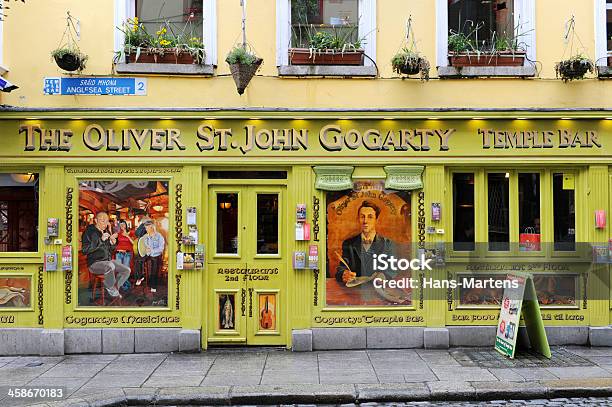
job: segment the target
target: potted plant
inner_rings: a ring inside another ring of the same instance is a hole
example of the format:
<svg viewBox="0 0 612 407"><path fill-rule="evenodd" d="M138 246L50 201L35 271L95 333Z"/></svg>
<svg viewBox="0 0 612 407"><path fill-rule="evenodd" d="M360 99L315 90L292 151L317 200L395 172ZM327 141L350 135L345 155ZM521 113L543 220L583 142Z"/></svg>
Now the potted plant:
<svg viewBox="0 0 612 407"><path fill-rule="evenodd" d="M60 68L66 71L72 72L75 71L82 71L85 67L88 56L81 52L75 39L78 35L74 23L73 18L69 12L67 12L66 22L67 21L66 27L58 47L51 52L52 57Z"/></svg>
<svg viewBox="0 0 612 407"><path fill-rule="evenodd" d="M399 74L412 75L420 74L421 80L429 80L429 75L430 65L427 59L418 52L414 35L412 28L412 21L410 16L407 23L406 28L407 33L406 38L407 43L392 58L391 62L394 72Z"/></svg>
<svg viewBox="0 0 612 407"><path fill-rule="evenodd" d="M203 62L205 55L202 39L200 37L192 36L184 32L176 34L169 23L164 23L155 34L150 34L136 16L134 19L128 19L121 30L125 35L123 54L125 54L127 63L151 63L174 64L200 64Z"/></svg>
<svg viewBox="0 0 612 407"><path fill-rule="evenodd" d="M526 56L525 44L520 41L521 37L526 35L532 30L522 31L523 24L519 21L516 26L500 33L494 32L489 40L479 40L479 31L484 25L481 23L475 24L470 21L459 31L450 30L448 38L448 55L450 65L459 68L467 66L523 66ZM511 31L510 35L507 31Z"/></svg>
<svg viewBox="0 0 612 407"><path fill-rule="evenodd" d="M461 32L450 32L448 39L448 55L450 65L459 68L469 66L523 66L526 53L524 49L519 48L515 41L505 37L493 38L493 46L489 49L479 49L477 42L472 40L469 36Z"/></svg>
<svg viewBox="0 0 612 407"><path fill-rule="evenodd" d="M86 63L88 56L82 53L76 48L71 47L67 46L61 46L52 51L51 54L57 65L62 69L70 72L77 71L81 71L86 68Z"/></svg>
<svg viewBox="0 0 612 407"><path fill-rule="evenodd" d="M242 95L248 84L264 60L258 57L253 53L247 50L246 44L242 44L234 47L228 54L225 61L230 65L230 70L233 78L236 84L238 93Z"/></svg>
<svg viewBox="0 0 612 407"><path fill-rule="evenodd" d="M418 52L412 51L404 47L401 51L395 54L391 61L394 72L399 74L412 75L420 74L422 80L429 80L429 75L430 65L426 58L420 55Z"/></svg>
<svg viewBox="0 0 612 407"><path fill-rule="evenodd" d="M595 65L592 60L583 55L576 55L568 59L556 63L555 68L556 76L566 82L568 81L584 79L585 75L589 72L593 73L595 70Z"/></svg>
<svg viewBox="0 0 612 407"><path fill-rule="evenodd" d="M289 61L291 65L363 65L364 57L364 51L361 47L363 43L361 39L351 41L357 29L357 25L352 27L342 33L344 27L336 27L335 25L331 31L324 31L320 25L320 31L315 25L310 25L308 31L308 48L289 48Z"/></svg>
<svg viewBox="0 0 612 407"><path fill-rule="evenodd" d="M580 40L575 32L575 20L573 15L566 24L566 30L564 36L565 47L564 54L569 51L570 58L566 59L563 59L555 65L556 76L566 82L576 79L577 80L583 79L588 72L595 73L595 63L579 51L585 49ZM575 41L578 41L580 47L575 47Z"/></svg>

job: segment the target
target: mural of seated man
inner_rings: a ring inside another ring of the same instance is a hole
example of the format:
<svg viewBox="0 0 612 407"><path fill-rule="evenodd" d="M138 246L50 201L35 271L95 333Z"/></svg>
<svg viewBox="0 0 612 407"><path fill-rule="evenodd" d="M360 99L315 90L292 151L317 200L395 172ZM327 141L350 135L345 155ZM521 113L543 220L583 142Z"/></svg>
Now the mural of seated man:
<svg viewBox="0 0 612 407"><path fill-rule="evenodd" d="M392 255L393 251L393 245L392 241L377 233L376 227L381 211L380 207L370 201L364 200L358 210L358 219L361 231L358 235L343 241L342 246L342 258L336 270L335 277L337 281L345 283L357 277L364 276L369 276L374 273L373 264L373 254L383 254Z"/></svg>
<svg viewBox="0 0 612 407"><path fill-rule="evenodd" d="M89 272L97 275L104 275L104 286L106 290L111 297L118 298L122 297L119 290L130 276L131 269L117 260L111 260L117 244L117 233L111 233L110 228L109 215L105 212L101 211L96 214L93 224L88 225L82 235L82 252L87 258L87 263Z"/></svg>

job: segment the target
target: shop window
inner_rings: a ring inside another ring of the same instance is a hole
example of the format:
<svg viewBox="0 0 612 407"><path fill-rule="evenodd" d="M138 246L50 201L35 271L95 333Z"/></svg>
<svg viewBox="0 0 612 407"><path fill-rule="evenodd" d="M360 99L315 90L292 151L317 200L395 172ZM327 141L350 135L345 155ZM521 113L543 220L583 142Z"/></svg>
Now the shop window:
<svg viewBox="0 0 612 407"><path fill-rule="evenodd" d="M235 193L219 193L217 196L217 203L216 207L217 215L217 228L216 248L217 254L238 254L238 234L239 230L238 219L239 210L238 205L238 195Z"/></svg>
<svg viewBox="0 0 612 407"><path fill-rule="evenodd" d="M610 58L612 57L612 0L607 0L606 5L606 38L608 61L608 66L612 65L610 62Z"/></svg>
<svg viewBox="0 0 612 407"><path fill-rule="evenodd" d="M277 16L277 66L290 66L290 49L303 48L342 49L344 44L350 44L345 47L346 52L352 50L354 45L364 50L365 57L362 65L373 66L376 59L376 0L277 0L276 4ZM340 59L320 64L341 65L346 64ZM298 64L317 65L316 58L311 62L302 62ZM344 57L340 51L339 57Z"/></svg>
<svg viewBox="0 0 612 407"><path fill-rule="evenodd" d="M115 5L115 26L122 29L115 29L115 53L123 52L127 37L137 41L143 37L149 38L144 47L149 48L179 48L193 51L182 57L183 53L169 52L163 54L175 54L175 65L177 56L181 59L188 58L188 54L196 56L194 49L203 48L205 53L202 63L212 65L217 64L216 23L216 0L184 0L176 1L154 0L116 0ZM172 62L167 62L159 51L155 61L161 66ZM140 56L136 62L154 62L148 60L142 46ZM186 65L185 61L177 63ZM199 61L200 55L195 60ZM123 62L123 56L119 62Z"/></svg>
<svg viewBox="0 0 612 407"><path fill-rule="evenodd" d="M553 207L554 229L554 250L559 251L575 251L575 175L572 173L553 173Z"/></svg>
<svg viewBox="0 0 612 407"><path fill-rule="evenodd" d="M519 190L518 194L519 202L518 206L519 214L519 246L521 251L541 251L541 245L540 192L540 173L518 173L518 186Z"/></svg>
<svg viewBox="0 0 612 407"><path fill-rule="evenodd" d="M490 251L510 251L509 211L509 185L510 173L489 173L487 177L488 197L488 239Z"/></svg>
<svg viewBox="0 0 612 407"><path fill-rule="evenodd" d="M375 180L354 182L353 190L327 192L326 199L327 237L326 286L326 302L328 306L375 306L412 305L412 289L407 285L402 288L381 287L378 283L389 279L407 281L411 275L411 271L404 262L399 262L393 267L382 263L383 255L393 256L397 259L412 259L411 212L411 194L407 191L393 191L384 189L384 181ZM375 270L374 255L377 255L377 266Z"/></svg>
<svg viewBox="0 0 612 407"><path fill-rule="evenodd" d="M78 260L78 306L134 306L139 307L150 306L165 307L168 303L168 292L169 256L168 243L171 237L169 233L169 205L168 182L155 180L81 180L79 184L79 226L80 242Z"/></svg>
<svg viewBox="0 0 612 407"><path fill-rule="evenodd" d="M453 250L458 251L471 251L475 250L475 233L474 202L474 173L453 173Z"/></svg>
<svg viewBox="0 0 612 407"><path fill-rule="evenodd" d="M39 208L38 195L38 174L28 173L1 173L0 178L0 252L36 252L38 245L38 212Z"/></svg>
<svg viewBox="0 0 612 407"><path fill-rule="evenodd" d="M543 307L573 307L577 305L578 285L578 277L574 274L555 274L535 272L533 278L539 303ZM506 274L474 274L460 273L456 276L459 280L466 279L474 280L473 286L467 287L460 286L458 289L459 306L472 307L476 306L485 307L489 306L496 307L500 306L503 293L503 289L491 287L487 280L502 281L506 279Z"/></svg>

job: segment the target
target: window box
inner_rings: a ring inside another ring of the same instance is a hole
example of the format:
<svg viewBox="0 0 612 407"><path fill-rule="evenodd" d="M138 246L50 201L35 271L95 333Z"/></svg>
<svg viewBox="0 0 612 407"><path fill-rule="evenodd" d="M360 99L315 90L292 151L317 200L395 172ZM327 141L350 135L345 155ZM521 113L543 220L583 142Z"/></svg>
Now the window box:
<svg viewBox="0 0 612 407"><path fill-rule="evenodd" d="M149 63L172 64L195 64L199 63L192 54L186 51L171 48L165 49L155 50L151 52L141 52L136 60L136 53L132 52L126 55L126 59L127 63Z"/></svg>
<svg viewBox="0 0 612 407"><path fill-rule="evenodd" d="M525 55L525 51L506 51L498 52L494 54L484 53L455 52L449 51L448 57L451 66L459 68L463 67L486 66L510 66L515 67L524 65Z"/></svg>
<svg viewBox="0 0 612 407"><path fill-rule="evenodd" d="M291 48L289 51L289 61L291 65L363 65L364 57L364 50L348 51L343 52L337 50L319 51L315 51L305 48Z"/></svg>

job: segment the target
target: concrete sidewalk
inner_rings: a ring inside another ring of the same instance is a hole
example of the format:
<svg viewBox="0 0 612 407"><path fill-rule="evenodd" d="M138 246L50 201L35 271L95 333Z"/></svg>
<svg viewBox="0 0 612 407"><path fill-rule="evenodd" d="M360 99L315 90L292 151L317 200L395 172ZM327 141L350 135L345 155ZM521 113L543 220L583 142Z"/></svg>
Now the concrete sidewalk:
<svg viewBox="0 0 612 407"><path fill-rule="evenodd" d="M336 404L375 401L525 399L565 397L612 396L612 348L555 347L552 360L545 360L534 355L522 355L514 361L507 360L487 348L473 348L438 350L411 349L405 350L328 351L324 352L296 353L278 349L218 349L196 354L77 355L56 357L0 357L0 386L3 390L0 406L34 405L43 406L171 405L182 404L265 404L318 403ZM70 397L61 401L18 400L5 396L8 387L64 387Z"/></svg>

